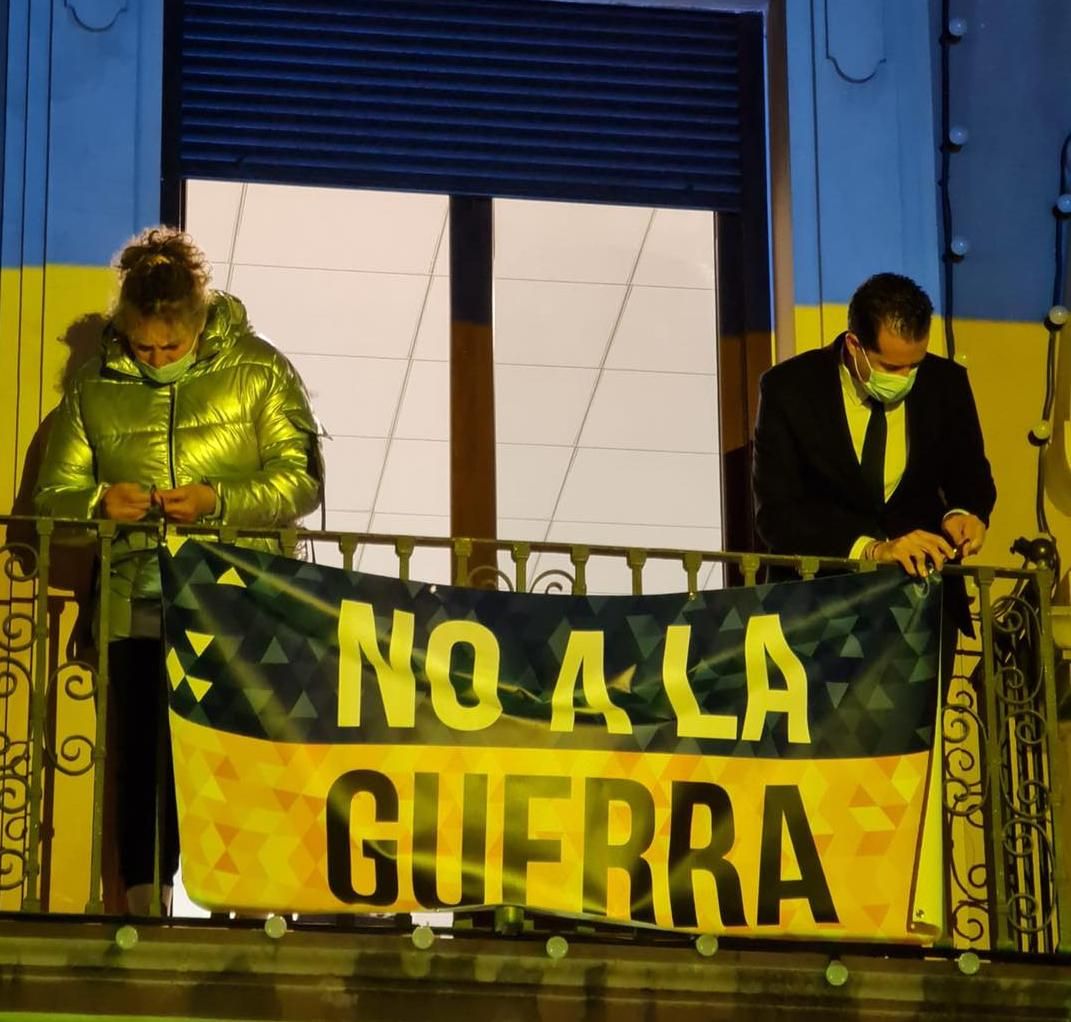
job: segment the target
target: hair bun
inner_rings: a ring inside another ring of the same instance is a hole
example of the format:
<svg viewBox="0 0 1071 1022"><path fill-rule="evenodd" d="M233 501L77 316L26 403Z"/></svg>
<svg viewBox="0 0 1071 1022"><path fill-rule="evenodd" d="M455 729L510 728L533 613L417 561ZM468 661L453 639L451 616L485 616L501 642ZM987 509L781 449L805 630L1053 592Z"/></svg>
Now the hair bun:
<svg viewBox="0 0 1071 1022"><path fill-rule="evenodd" d="M210 270L205 256L189 236L178 229L162 226L145 229L125 246L116 260L120 281L120 293L114 314L122 319L131 314L138 316L161 316L194 322L203 317L206 304Z"/></svg>

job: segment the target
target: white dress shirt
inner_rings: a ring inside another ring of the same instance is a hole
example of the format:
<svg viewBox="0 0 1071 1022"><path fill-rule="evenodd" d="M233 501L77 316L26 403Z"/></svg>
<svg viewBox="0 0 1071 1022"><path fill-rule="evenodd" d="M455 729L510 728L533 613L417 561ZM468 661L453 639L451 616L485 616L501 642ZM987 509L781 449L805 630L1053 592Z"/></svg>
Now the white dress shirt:
<svg viewBox="0 0 1071 1022"><path fill-rule="evenodd" d="M905 400L885 406L887 429L884 466L884 495L887 502L900 483L906 468L908 452ZM840 371L845 412L856 458L861 462L865 436L871 413L870 397L863 386L841 362ZM851 548L849 557L858 559L867 546L878 537L864 536L857 537Z"/></svg>

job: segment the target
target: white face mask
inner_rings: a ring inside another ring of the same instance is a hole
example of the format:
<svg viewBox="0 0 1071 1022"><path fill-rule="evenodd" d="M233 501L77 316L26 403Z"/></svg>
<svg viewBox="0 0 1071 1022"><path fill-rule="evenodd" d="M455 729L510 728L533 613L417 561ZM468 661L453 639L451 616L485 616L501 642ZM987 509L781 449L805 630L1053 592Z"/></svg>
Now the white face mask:
<svg viewBox="0 0 1071 1022"><path fill-rule="evenodd" d="M852 349L854 358L856 350L861 351L869 370L869 376L864 383L856 361L856 371L864 388L868 394L885 405L894 404L904 399L912 389L917 375L917 367L913 367L908 374L904 375L882 371L874 369L864 349L860 347Z"/></svg>
<svg viewBox="0 0 1071 1022"><path fill-rule="evenodd" d="M191 345L190 349L182 356L174 361L159 367L153 367L139 360L135 360L139 370L143 376L154 382L162 384L170 384L177 380L194 364L196 355L196 345Z"/></svg>

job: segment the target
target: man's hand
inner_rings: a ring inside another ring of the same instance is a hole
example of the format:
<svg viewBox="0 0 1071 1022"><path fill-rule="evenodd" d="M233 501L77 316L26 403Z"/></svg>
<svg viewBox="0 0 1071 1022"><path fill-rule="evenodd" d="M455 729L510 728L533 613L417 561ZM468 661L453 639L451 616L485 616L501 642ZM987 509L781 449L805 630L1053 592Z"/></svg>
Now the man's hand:
<svg viewBox="0 0 1071 1022"><path fill-rule="evenodd" d="M926 577L931 570L940 570L946 561L955 555L955 550L943 537L923 530L916 530L895 539L875 543L869 554L871 559L886 563L899 563L908 574L917 577Z"/></svg>
<svg viewBox="0 0 1071 1022"><path fill-rule="evenodd" d="M967 513L956 513L947 516L943 521L942 526L943 530L955 547L960 556L965 557L980 552L984 543L986 532L986 526L977 516Z"/></svg>
<svg viewBox="0 0 1071 1022"><path fill-rule="evenodd" d="M105 517L112 520L126 522L133 522L142 520L148 512L151 505L150 491L135 483L118 483L110 486L104 493L100 503L101 509Z"/></svg>
<svg viewBox="0 0 1071 1022"><path fill-rule="evenodd" d="M216 509L217 496L212 487L203 483L194 483L168 490L156 490L155 495L156 503L160 506L166 520L182 523L193 523L203 516L212 514Z"/></svg>

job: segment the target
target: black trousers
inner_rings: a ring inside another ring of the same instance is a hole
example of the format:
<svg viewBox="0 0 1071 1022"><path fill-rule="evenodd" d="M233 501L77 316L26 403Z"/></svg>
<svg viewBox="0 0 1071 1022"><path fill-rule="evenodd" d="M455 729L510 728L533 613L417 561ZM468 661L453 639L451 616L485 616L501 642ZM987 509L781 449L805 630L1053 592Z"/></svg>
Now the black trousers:
<svg viewBox="0 0 1071 1022"><path fill-rule="evenodd" d="M130 638L109 643L109 669L110 699L114 701L117 736L113 747L117 760L117 816L120 869L125 886L152 883L157 820L160 828L159 862L161 884L171 885L179 863L178 831L170 736L167 720L166 676L164 671L163 644L159 639Z"/></svg>

